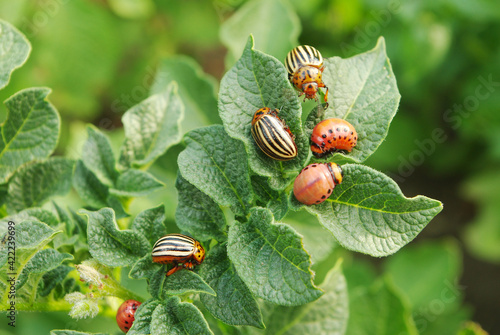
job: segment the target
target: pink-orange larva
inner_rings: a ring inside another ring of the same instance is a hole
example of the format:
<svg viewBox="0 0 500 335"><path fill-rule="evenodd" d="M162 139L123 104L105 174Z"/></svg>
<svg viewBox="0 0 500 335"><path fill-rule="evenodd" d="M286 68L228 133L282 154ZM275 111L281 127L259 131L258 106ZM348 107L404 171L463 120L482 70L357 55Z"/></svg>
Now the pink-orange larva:
<svg viewBox="0 0 500 335"><path fill-rule="evenodd" d="M128 300L123 302L117 311L116 318L117 323L119 327L123 332L127 333L132 325L135 319L135 313L137 309L141 304L141 302L134 300Z"/></svg>
<svg viewBox="0 0 500 335"><path fill-rule="evenodd" d="M331 194L335 186L342 182L343 172L339 165L330 162L328 163L316 163L306 166L296 178L294 182L293 192L297 200L302 203L308 205L319 204L326 200Z"/></svg>

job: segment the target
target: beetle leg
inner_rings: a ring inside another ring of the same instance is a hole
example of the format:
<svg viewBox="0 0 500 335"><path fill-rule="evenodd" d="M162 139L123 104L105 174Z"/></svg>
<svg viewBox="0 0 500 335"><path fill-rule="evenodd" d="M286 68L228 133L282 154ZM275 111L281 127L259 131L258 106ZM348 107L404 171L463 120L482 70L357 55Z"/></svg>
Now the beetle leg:
<svg viewBox="0 0 500 335"><path fill-rule="evenodd" d="M187 262L183 264L184 268L191 270L194 268L194 264L193 266L192 262Z"/></svg>
<svg viewBox="0 0 500 335"><path fill-rule="evenodd" d="M177 265L171 269L166 273L166 277L170 276L171 275L181 269L182 269L182 266L181 265Z"/></svg>

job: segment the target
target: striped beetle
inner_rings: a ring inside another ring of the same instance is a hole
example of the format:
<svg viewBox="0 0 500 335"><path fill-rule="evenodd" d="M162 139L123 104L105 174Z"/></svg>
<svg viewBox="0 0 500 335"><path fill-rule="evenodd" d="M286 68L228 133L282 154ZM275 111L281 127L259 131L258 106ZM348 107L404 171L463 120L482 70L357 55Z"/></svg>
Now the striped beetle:
<svg viewBox="0 0 500 335"><path fill-rule="evenodd" d="M327 101L328 89L322 81L322 73L324 69L323 58L319 51L313 47L306 45L302 46L298 46L289 52L285 60L285 66L288 72L288 78L297 90L301 91L300 95L305 94L305 99L316 99L316 95L319 87L324 87L326 91L324 98L325 102Z"/></svg>
<svg viewBox="0 0 500 335"><path fill-rule="evenodd" d="M261 150L268 156L274 159L282 161L291 160L297 156L297 147L294 141L294 136L290 130L278 116L279 109L271 110L268 106L257 110L253 116L251 132L255 141Z"/></svg>
<svg viewBox="0 0 500 335"><path fill-rule="evenodd" d="M200 265L203 261L205 257L205 250L198 241L188 236L180 234L167 234L158 240L153 247L152 254L153 262L163 264L171 263L176 265L166 273L166 276L170 276L177 271L183 268L191 270L194 268L194 265Z"/></svg>

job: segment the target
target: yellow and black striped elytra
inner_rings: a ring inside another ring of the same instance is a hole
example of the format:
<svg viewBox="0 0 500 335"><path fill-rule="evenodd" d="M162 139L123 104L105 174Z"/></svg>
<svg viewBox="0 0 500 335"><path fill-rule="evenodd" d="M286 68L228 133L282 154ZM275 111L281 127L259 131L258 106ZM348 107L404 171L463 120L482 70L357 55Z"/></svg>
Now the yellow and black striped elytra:
<svg viewBox="0 0 500 335"><path fill-rule="evenodd" d="M253 118L251 132L255 141L261 150L268 156L276 160L285 161L293 159L297 156L297 147L294 141L294 136L290 130L278 116L279 109L271 110L267 106L256 111Z"/></svg>
<svg viewBox="0 0 500 335"><path fill-rule="evenodd" d="M322 73L324 69L323 58L319 51L313 47L305 45L303 46L298 46L289 52L285 60L285 66L288 72L288 77L293 86L300 92L299 96L305 95L304 100L309 99L313 99L317 100L317 93L319 88L325 88L326 90L324 97L324 101L327 103L328 89L322 80Z"/></svg>
<svg viewBox="0 0 500 335"><path fill-rule="evenodd" d="M202 263L205 257L205 250L198 241L188 236L181 234L169 234L160 238L153 247L152 254L153 263L167 264L168 263L176 265L167 272L166 276L168 276L183 268L191 270L194 268L194 265L198 265Z"/></svg>
<svg viewBox="0 0 500 335"><path fill-rule="evenodd" d="M304 45L302 46L298 46L289 52L285 60L285 66L287 70L289 75L289 80L301 67L308 66L314 67L323 71L323 58L321 54L318 50L311 46Z"/></svg>

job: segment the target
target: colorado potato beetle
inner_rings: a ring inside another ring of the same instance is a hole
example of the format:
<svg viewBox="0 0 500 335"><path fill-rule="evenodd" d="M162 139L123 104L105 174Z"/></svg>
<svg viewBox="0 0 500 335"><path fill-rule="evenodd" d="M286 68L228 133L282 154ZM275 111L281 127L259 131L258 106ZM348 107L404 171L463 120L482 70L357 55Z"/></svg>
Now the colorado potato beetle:
<svg viewBox="0 0 500 335"><path fill-rule="evenodd" d="M344 151L351 152L354 147L357 143L358 135L354 127L348 122L342 119L334 118L330 118L322 121L315 126L312 132L311 139L311 149L314 155L319 158L323 157L329 153L339 151Z"/></svg>
<svg viewBox="0 0 500 335"><path fill-rule="evenodd" d="M203 261L205 257L205 250L198 241L188 236L181 234L167 234L159 239L154 245L152 251L152 256L153 262L163 264L174 264L174 267L167 272L165 276L169 276L181 269L184 268L191 270L193 269L195 265L200 265Z"/></svg>
<svg viewBox="0 0 500 335"><path fill-rule="evenodd" d="M278 116L279 111L278 109L272 110L267 107L257 109L252 120L252 126L251 130L252 136L259 147L266 155L274 159L282 161L291 160L297 156L297 147L294 141L294 137L289 128Z"/></svg>
<svg viewBox="0 0 500 335"><path fill-rule="evenodd" d="M117 311L116 318L117 323L119 327L123 332L127 333L132 325L135 319L135 313L137 309L141 304L141 302L134 300L127 300L122 303Z"/></svg>
<svg viewBox="0 0 500 335"><path fill-rule="evenodd" d="M324 69L323 58L319 51L313 47L306 45L302 46L298 46L289 52L285 60L285 66L288 72L288 78L297 90L301 92L299 96L305 94L305 99L317 99L316 95L320 87L324 87L326 90L324 100L327 101L328 89L322 81L322 73Z"/></svg>
<svg viewBox="0 0 500 335"><path fill-rule="evenodd" d="M293 189L294 194L297 200L302 203L308 205L319 204L326 200L331 194L335 186L341 183L343 178L343 172L340 166L335 163L328 162L330 163L317 163L306 166L295 179Z"/></svg>

